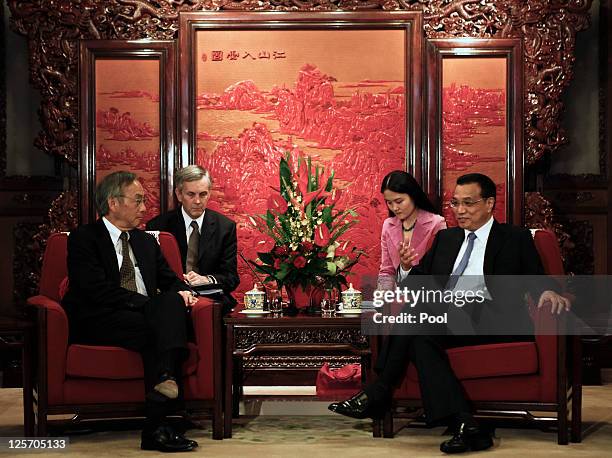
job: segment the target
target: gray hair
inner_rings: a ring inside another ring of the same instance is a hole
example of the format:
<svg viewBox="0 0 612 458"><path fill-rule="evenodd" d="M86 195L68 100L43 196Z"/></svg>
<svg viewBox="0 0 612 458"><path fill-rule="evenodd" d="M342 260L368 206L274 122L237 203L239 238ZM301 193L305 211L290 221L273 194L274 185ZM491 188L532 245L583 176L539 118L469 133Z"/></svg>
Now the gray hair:
<svg viewBox="0 0 612 458"><path fill-rule="evenodd" d="M115 198L123 197L123 188L130 185L137 180L137 175L131 172L125 171L118 171L108 175L97 185L95 195L95 201L98 213L101 216L106 216L109 212L108 199Z"/></svg>
<svg viewBox="0 0 612 458"><path fill-rule="evenodd" d="M209 188L212 188L212 180L209 171L198 165L189 165L178 170L175 174L174 180L175 188L181 191L183 187L183 183L186 182L198 181L204 178L208 181Z"/></svg>

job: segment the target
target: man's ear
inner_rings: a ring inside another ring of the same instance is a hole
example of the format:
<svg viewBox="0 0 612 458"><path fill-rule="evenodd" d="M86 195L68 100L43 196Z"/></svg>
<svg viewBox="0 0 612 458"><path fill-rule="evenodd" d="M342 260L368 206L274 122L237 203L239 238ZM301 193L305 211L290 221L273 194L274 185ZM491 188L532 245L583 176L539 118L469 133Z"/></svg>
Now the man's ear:
<svg viewBox="0 0 612 458"><path fill-rule="evenodd" d="M177 188L175 188L175 194L178 201L182 203L182 195L179 189Z"/></svg>
<svg viewBox="0 0 612 458"><path fill-rule="evenodd" d="M108 206L109 210L115 210L117 206L117 202L116 198L110 197L109 197L107 201Z"/></svg>

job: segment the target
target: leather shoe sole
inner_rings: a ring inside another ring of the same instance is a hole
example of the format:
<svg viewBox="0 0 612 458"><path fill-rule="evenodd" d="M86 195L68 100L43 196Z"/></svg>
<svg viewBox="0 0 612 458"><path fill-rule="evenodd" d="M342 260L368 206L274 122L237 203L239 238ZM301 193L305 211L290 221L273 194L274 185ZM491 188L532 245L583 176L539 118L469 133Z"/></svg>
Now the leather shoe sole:
<svg viewBox="0 0 612 458"><path fill-rule="evenodd" d="M447 454L463 453L469 451L480 451L488 449L493 446L493 441L489 434L479 431L471 434L457 435L451 439L443 442L440 446L441 451Z"/></svg>
<svg viewBox="0 0 612 458"><path fill-rule="evenodd" d="M167 453L185 452L192 451L197 447L192 444L193 441L187 441L178 443L172 442L160 442L153 440L144 440L144 438L141 442L141 450L154 450Z"/></svg>

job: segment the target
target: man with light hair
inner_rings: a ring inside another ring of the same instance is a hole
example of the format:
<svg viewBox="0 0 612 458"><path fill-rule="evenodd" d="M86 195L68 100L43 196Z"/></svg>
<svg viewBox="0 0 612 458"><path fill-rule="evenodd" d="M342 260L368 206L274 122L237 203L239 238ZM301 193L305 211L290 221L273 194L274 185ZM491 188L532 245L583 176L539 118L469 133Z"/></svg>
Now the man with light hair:
<svg viewBox="0 0 612 458"><path fill-rule="evenodd" d="M219 288L224 292L218 297L224 305L224 311L228 311L236 302L230 293L235 290L239 283L237 268L237 247L236 224L230 219L207 207L212 192L212 180L208 171L197 165L190 165L178 170L175 174L175 194L180 206L153 219L147 224L147 229L170 232L175 236L180 248L185 274L185 280L195 289Z"/></svg>

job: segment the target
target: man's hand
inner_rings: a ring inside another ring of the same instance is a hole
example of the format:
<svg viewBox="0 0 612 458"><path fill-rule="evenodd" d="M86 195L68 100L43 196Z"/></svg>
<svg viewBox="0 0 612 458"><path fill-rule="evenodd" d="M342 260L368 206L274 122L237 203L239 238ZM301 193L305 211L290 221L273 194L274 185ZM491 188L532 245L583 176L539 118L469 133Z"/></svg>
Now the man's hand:
<svg viewBox="0 0 612 458"><path fill-rule="evenodd" d="M205 276L199 275L193 271L188 272L190 273L184 274L184 278L186 282L188 282L189 285L194 286L198 286L205 285L210 283L210 280Z"/></svg>
<svg viewBox="0 0 612 458"><path fill-rule="evenodd" d="M406 271L410 270L413 266L414 261L418 255L414 250L407 245L402 242L400 245L399 253L400 259L400 263L403 270Z"/></svg>
<svg viewBox="0 0 612 458"><path fill-rule="evenodd" d="M193 306L198 300L196 296L190 291L178 291L178 293L183 299L185 303L185 306Z"/></svg>
<svg viewBox="0 0 612 458"><path fill-rule="evenodd" d="M555 313L560 314L564 310L568 312L570 311L571 305L570 300L560 295L553 291L547 290L542 293L540 297L537 305L538 309L542 307L549 302L551 303L551 313L554 314Z"/></svg>

